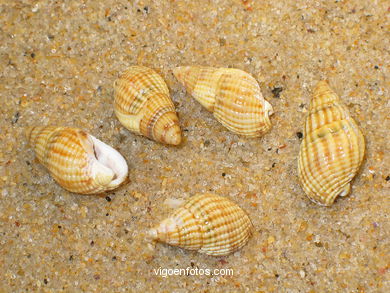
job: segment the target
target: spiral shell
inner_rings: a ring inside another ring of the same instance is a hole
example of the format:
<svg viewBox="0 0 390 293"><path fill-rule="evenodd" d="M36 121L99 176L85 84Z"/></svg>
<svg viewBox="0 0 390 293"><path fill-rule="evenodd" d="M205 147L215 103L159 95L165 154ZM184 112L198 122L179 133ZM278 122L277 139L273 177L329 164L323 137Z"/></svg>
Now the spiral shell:
<svg viewBox="0 0 390 293"><path fill-rule="evenodd" d="M321 205L330 206L334 201L337 196L346 196L350 191L350 182L358 171L363 159L365 147L365 143L364 138L359 128L353 119L352 119L348 110L337 95L333 92L325 81L321 81L315 88L304 130L305 137L301 144L298 161L298 173L301 184L308 197L313 201Z"/></svg>
<svg viewBox="0 0 390 293"><path fill-rule="evenodd" d="M226 198L212 194L198 194L189 199L184 205L176 210L171 216L164 220L153 229L150 230L150 235L154 240L190 250L195 250L204 254L216 256L229 254L243 247L248 241L252 233L253 226L247 214L236 204Z"/></svg>
<svg viewBox="0 0 390 293"><path fill-rule="evenodd" d="M181 132L177 115L172 101L169 96L169 90L163 79L153 70L149 68L141 66L131 66L128 70L121 75L114 83L115 97L114 107L116 115L119 120L128 130L165 144L179 145L181 141Z"/></svg>
<svg viewBox="0 0 390 293"><path fill-rule="evenodd" d="M61 186L67 190L75 193L86 194L95 194L114 189L126 180L128 172L128 167L126 162L119 152L93 136L78 128L46 126L48 127L32 127L27 129L26 133L29 143L33 148L40 163L46 167L56 182Z"/></svg>
<svg viewBox="0 0 390 293"><path fill-rule="evenodd" d="M235 133L249 137L260 137L271 128L271 123L269 117L273 112L273 108L263 97L257 82L252 76L242 70L229 68L218 68L194 66L185 66L176 68L172 71L176 77L185 87L190 94L208 110L212 112L216 119L228 129Z"/></svg>

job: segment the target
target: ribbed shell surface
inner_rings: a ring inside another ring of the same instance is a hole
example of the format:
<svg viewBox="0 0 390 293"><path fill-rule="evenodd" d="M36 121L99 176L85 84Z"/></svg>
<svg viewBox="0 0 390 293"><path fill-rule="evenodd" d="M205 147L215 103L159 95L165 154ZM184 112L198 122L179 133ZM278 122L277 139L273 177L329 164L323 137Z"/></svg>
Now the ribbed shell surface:
<svg viewBox="0 0 390 293"><path fill-rule="evenodd" d="M301 184L305 192L310 199L318 204L328 206L332 204L337 196L344 196L348 194L350 190L350 182L356 174L362 162L364 156L365 146L364 138L359 128L350 115L349 111L339 98L330 88L326 82L322 81L315 88L304 130L304 139L301 144L298 161L298 173Z"/></svg>
<svg viewBox="0 0 390 293"><path fill-rule="evenodd" d="M217 120L232 132L249 137L259 137L268 131L271 127L271 123L269 117L272 113L272 106L263 98L257 81L250 75L242 70L229 68L218 68L194 66L185 66L175 68L173 72L176 77L185 87L190 94L208 110L212 112Z"/></svg>
<svg viewBox="0 0 390 293"><path fill-rule="evenodd" d="M87 133L80 129L67 127L36 127L30 128L27 132L27 136L29 143L34 149L37 158L40 163L45 166L58 184L69 191L82 194L91 194L98 193L116 188L118 186L109 186L115 174L103 172L101 173L93 171L94 153L93 144Z"/></svg>
<svg viewBox="0 0 390 293"><path fill-rule="evenodd" d="M216 256L229 254L243 247L248 241L252 233L252 224L248 216L237 204L226 198L212 194L200 194L194 196L181 207L176 210L171 216L160 223L155 229L155 239L168 244L210 255Z"/></svg>
<svg viewBox="0 0 390 293"><path fill-rule="evenodd" d="M181 139L181 133L178 118L172 101L169 96L169 91L167 86L163 79L153 70L149 68L141 66L132 66L122 74L114 83L115 95L114 107L116 115L121 123L129 130L159 142L176 145L180 143Z"/></svg>

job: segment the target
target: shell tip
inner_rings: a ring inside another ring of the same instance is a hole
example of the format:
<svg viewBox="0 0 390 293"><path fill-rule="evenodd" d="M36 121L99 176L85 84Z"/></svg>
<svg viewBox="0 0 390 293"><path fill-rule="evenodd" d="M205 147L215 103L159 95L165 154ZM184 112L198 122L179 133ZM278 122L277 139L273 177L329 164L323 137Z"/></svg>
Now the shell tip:
<svg viewBox="0 0 390 293"><path fill-rule="evenodd" d="M35 128L37 127L35 126L28 126L30 127L26 127L23 132L24 132L24 135L30 145L32 138L33 137L31 137Z"/></svg>
<svg viewBox="0 0 390 293"><path fill-rule="evenodd" d="M310 110L314 109L321 105L333 103L338 100L339 100L339 98L336 93L332 90L327 82L328 81L323 80L318 82L313 91L313 96L311 100L310 109L308 110Z"/></svg>
<svg viewBox="0 0 390 293"><path fill-rule="evenodd" d="M35 127L30 126L28 128L27 126L24 130L24 134L27 139L29 139L30 136L32 131L34 128Z"/></svg>
<svg viewBox="0 0 390 293"><path fill-rule="evenodd" d="M329 84L327 80L321 80L317 82L317 87L320 86L328 86Z"/></svg>
<svg viewBox="0 0 390 293"><path fill-rule="evenodd" d="M178 146L181 142L181 131L179 126L175 124L173 126L168 129L165 135L165 140L167 144L174 145Z"/></svg>
<svg viewBox="0 0 390 293"><path fill-rule="evenodd" d="M326 80L322 80L318 82L315 87L314 92L318 94L323 93L321 92L326 92L330 91L330 87L327 81Z"/></svg>
<svg viewBox="0 0 390 293"><path fill-rule="evenodd" d="M176 67L172 69L172 71L175 77L180 81L184 80L183 79L183 76L190 70L190 66L178 66L180 67Z"/></svg>
<svg viewBox="0 0 390 293"><path fill-rule="evenodd" d="M177 232L177 228L176 223L174 219L169 217L170 218L167 218L161 222L156 226L148 231L148 237L153 240L159 242L164 242L173 245L177 242L177 238L176 236Z"/></svg>
<svg viewBox="0 0 390 293"><path fill-rule="evenodd" d="M175 76L177 75L180 70L181 67L179 66L174 68L173 67L172 71Z"/></svg>

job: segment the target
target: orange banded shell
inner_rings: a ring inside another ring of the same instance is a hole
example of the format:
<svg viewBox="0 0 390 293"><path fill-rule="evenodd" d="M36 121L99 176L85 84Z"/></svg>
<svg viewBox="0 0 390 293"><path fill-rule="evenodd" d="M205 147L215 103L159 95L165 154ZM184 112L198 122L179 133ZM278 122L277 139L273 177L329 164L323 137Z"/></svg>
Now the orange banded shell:
<svg viewBox="0 0 390 293"><path fill-rule="evenodd" d="M227 255L241 248L248 242L253 230L253 226L247 214L236 204L230 200L224 197L208 193L206 194L199 194L192 197L181 207L176 210L171 216L164 220L154 228L150 230L150 235L154 240L190 250L195 250L201 253L214 256Z"/></svg>
<svg viewBox="0 0 390 293"><path fill-rule="evenodd" d="M123 125L129 130L135 133L165 144L178 145L181 141L181 132L177 115L172 101L169 96L169 90L163 79L153 70L149 68L141 66L132 66L127 70L114 82L115 96L114 107L116 116Z"/></svg>
<svg viewBox="0 0 390 293"><path fill-rule="evenodd" d="M239 69L225 68L219 68L195 66L184 66L175 68L173 72L176 77L185 87L188 92L209 111L213 112L214 117L229 130L235 133L249 137L259 137L271 129L271 123L269 117L273 112L272 106L263 97L259 86L256 80L249 74Z"/></svg>
<svg viewBox="0 0 390 293"><path fill-rule="evenodd" d="M322 81L317 84L310 104L309 113L306 122L304 132L305 137L301 144L298 161L298 175L302 186L305 192L310 199L318 204L328 206L332 204L337 196L346 196L350 191L350 183L356 174L363 160L365 148L365 143L363 135L358 126L352 118L347 108L342 102L338 96L333 92L325 81Z"/></svg>
<svg viewBox="0 0 390 293"><path fill-rule="evenodd" d="M127 163L120 153L100 140L78 128L46 126L48 127L32 127L28 129L26 133L29 143L33 148L37 158L40 163L45 166L51 175L58 184L67 190L75 193L86 194L95 194L114 189L120 185L127 179L128 171Z"/></svg>

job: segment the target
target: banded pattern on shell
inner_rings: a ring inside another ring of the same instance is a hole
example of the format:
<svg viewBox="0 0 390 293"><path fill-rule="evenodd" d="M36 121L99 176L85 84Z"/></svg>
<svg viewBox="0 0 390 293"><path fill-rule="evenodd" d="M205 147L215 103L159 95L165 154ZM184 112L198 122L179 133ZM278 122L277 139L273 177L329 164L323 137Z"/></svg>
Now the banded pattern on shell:
<svg viewBox="0 0 390 293"><path fill-rule="evenodd" d="M48 127L32 127L27 129L26 133L29 143L33 148L39 162L44 165L57 183L67 190L75 193L86 194L95 194L114 189L123 183L127 179L128 171L127 163L120 153L100 140L78 128L46 126Z"/></svg>
<svg viewBox="0 0 390 293"><path fill-rule="evenodd" d="M150 230L150 235L154 240L190 250L194 250L204 254L216 256L230 254L244 246L248 241L252 233L253 226L247 214L236 204L227 198L212 194L199 194L192 197L181 207L176 210L171 216L164 220L154 228Z"/></svg>
<svg viewBox="0 0 390 293"><path fill-rule="evenodd" d="M263 97L259 86L256 80L249 74L239 69L192 66L176 67L173 72L176 77L185 87L188 92L209 111L213 112L214 117L229 130L238 134L249 137L259 137L266 133L271 127L271 123L269 117L273 112L272 106Z"/></svg>
<svg viewBox="0 0 390 293"><path fill-rule="evenodd" d="M320 81L314 90L314 94L310 104L309 111L305 126L304 133L305 137L301 144L298 161L298 175L304 191L311 200L321 205L330 206L334 201L337 196L346 196L350 191L350 183L356 174L363 160L365 148L365 143L363 135L355 121L352 118L347 108L341 101L339 97L333 92L325 81Z"/></svg>
<svg viewBox="0 0 390 293"><path fill-rule="evenodd" d="M153 70L149 68L141 66L132 66L127 70L114 82L115 96L114 107L116 116L123 125L129 130L135 133L165 144L179 145L181 141L181 132L177 115L172 101L169 96L169 90L163 79Z"/></svg>

